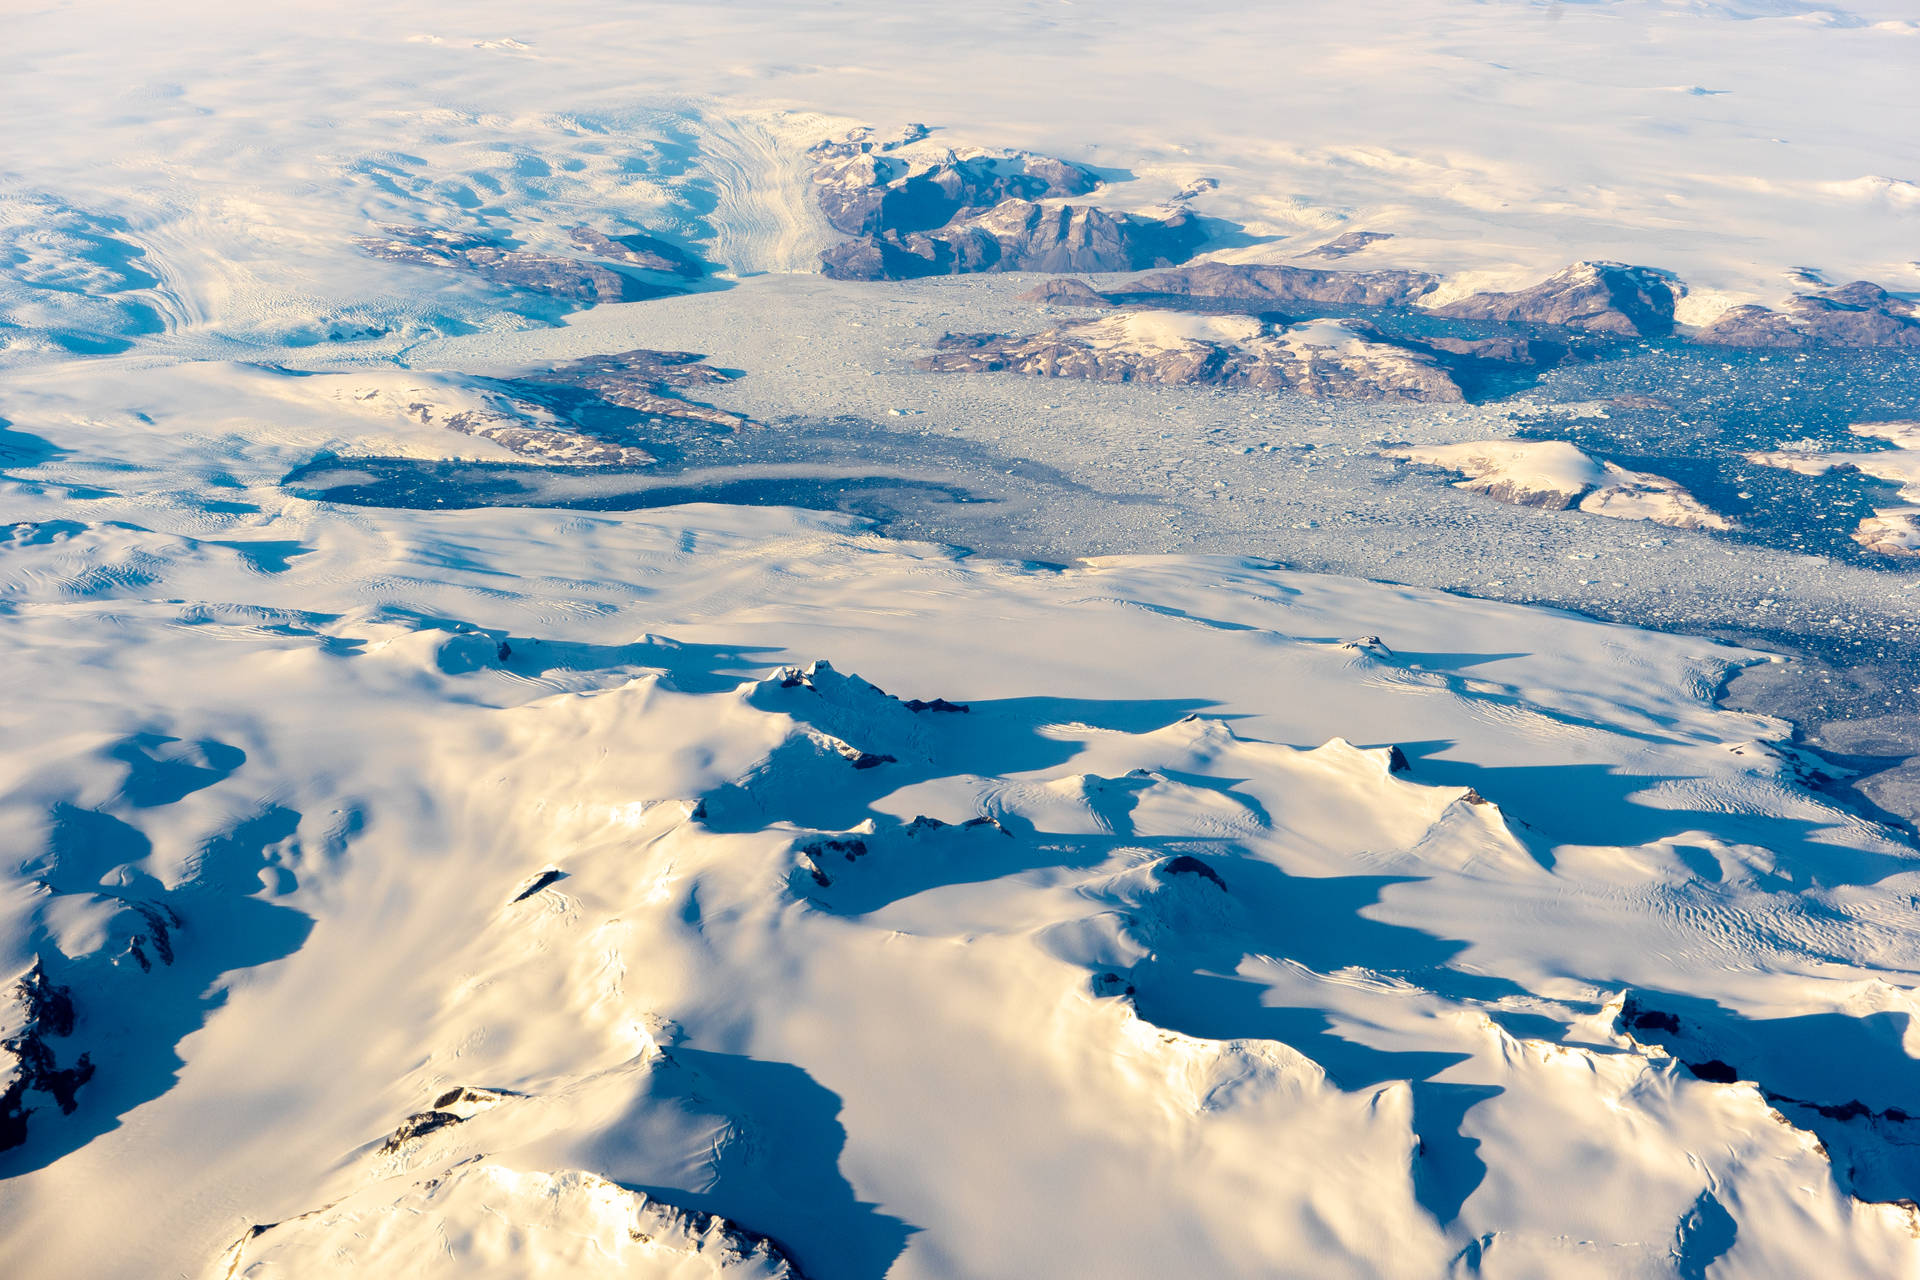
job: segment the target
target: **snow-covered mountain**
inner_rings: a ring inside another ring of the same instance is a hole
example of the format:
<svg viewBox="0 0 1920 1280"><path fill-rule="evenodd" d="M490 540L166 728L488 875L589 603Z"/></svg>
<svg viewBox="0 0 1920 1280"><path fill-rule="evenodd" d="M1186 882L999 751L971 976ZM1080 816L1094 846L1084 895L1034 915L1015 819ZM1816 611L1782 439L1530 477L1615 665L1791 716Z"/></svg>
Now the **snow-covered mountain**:
<svg viewBox="0 0 1920 1280"><path fill-rule="evenodd" d="M1920 1269L1920 868L1914 508L1916 473L1913 20L1888 0L1190 6L839 8L394 3L342 16L209 1L181 11L93 1L13 15L0 57L16 95L0 187L0 1276L118 1278L579 1277L1898 1276Z"/></svg>
<svg viewBox="0 0 1920 1280"><path fill-rule="evenodd" d="M861 534L841 519L691 507L658 516L387 515L380 529L317 510L283 569L245 570L247 547L147 542L137 576L113 572L100 531L16 530L10 731L42 747L8 755L7 839L28 858L7 912L13 959L72 1012L61 1022L21 989L20 1060L91 1069L64 1106L43 1074L20 1092L26 1140L8 1152L7 1251L22 1273L320 1275L432 1264L460 1274L994 1274L1198 1266L1213 1274L1436 1274L1468 1262L1490 1274L1795 1273L1828 1265L1892 1275L1911 1254L1905 1028L1914 945L1902 921L1920 864L1902 840L1816 797L1782 726L1708 705L1727 672L1760 656L1541 612L1217 560L1113 559L1066 571L966 560Z"/></svg>

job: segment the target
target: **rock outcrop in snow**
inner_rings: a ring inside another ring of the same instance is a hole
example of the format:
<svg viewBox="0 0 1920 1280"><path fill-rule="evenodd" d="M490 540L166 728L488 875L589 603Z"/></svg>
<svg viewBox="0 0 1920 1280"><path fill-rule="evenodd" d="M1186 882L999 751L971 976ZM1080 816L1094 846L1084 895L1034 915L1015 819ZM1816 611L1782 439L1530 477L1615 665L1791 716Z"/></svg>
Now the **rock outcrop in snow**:
<svg viewBox="0 0 1920 1280"><path fill-rule="evenodd" d="M904 279L988 271L1122 271L1178 263L1190 257L1207 237L1197 221L1183 209L1156 217L1073 204L1044 203L1089 194L1100 184L1092 171L1059 159L1022 152L959 152L926 143L924 129L911 129L899 140L878 140L868 131L815 147L814 193L830 225L850 237L825 251L822 270L831 277L858 280Z"/></svg>
<svg viewBox="0 0 1920 1280"><path fill-rule="evenodd" d="M1862 518L1852 536L1853 540L1867 550L1884 555L1906 557L1920 556L1920 507L1877 508L1873 515Z"/></svg>
<svg viewBox="0 0 1920 1280"><path fill-rule="evenodd" d="M695 279L706 273L706 265L697 257L669 241L642 233L609 234L587 226L578 226L569 230L570 239L577 247L595 256L645 270L664 273L687 279Z"/></svg>
<svg viewBox="0 0 1920 1280"><path fill-rule="evenodd" d="M1382 450L1386 456L1443 468L1467 476L1455 486L1507 503L1558 510L1576 506L1584 512L1619 519L1645 520L1673 527L1726 530L1733 525L1670 479L1595 460L1568 442L1504 440L1428 446L1397 446Z"/></svg>
<svg viewBox="0 0 1920 1280"><path fill-rule="evenodd" d="M724 385L736 376L704 363L704 358L697 353L638 349L583 358L546 369L523 374L513 381L522 392L551 388L565 388L585 393L597 403L637 413L643 426L677 425L705 429L729 430L760 425L746 416L696 401L679 394L689 388Z"/></svg>
<svg viewBox="0 0 1920 1280"><path fill-rule="evenodd" d="M646 443L660 433L723 432L760 425L750 418L685 396L687 389L726 384L733 376L710 366L694 353L637 349L492 378L422 372L318 375L290 380L285 391L288 396L323 397L362 418L452 432L483 441L521 459L546 464L639 468L657 460ZM415 431L413 440L389 446L409 455L433 450Z"/></svg>
<svg viewBox="0 0 1920 1280"><path fill-rule="evenodd" d="M1795 295L1784 312L1752 304L1731 308L1694 334L1694 341L1725 346L1799 350L1820 347L1920 349L1920 306L1869 281L1856 281L1850 284Z"/></svg>
<svg viewBox="0 0 1920 1280"><path fill-rule="evenodd" d="M1109 317L1064 325L1033 335L949 334L940 341L938 351L916 362L920 369L937 372L1009 372L1110 382L1140 381L1167 385L1211 385L1290 391L1318 397L1458 403L1466 397L1446 357L1410 344L1386 339L1374 328L1357 321L1272 325L1250 316L1189 314L1165 311L1128 311Z"/></svg>
<svg viewBox="0 0 1920 1280"><path fill-rule="evenodd" d="M1438 277L1419 271L1365 271L1323 270L1274 265L1238 265L1206 263L1148 275L1128 283L1126 292L1273 306L1303 303L1384 307L1412 305L1439 286Z"/></svg>
<svg viewBox="0 0 1920 1280"><path fill-rule="evenodd" d="M1538 284L1519 291L1476 294L1433 308L1434 315L1448 318L1543 325L1577 329L1621 337L1661 336L1673 330L1675 304L1682 291L1671 275L1648 268L1612 262L1580 262Z"/></svg>
<svg viewBox="0 0 1920 1280"><path fill-rule="evenodd" d="M1070 278L1051 280L1020 295L1020 300L1044 304L1106 308L1115 305L1112 301L1095 290L1086 282Z"/></svg>
<svg viewBox="0 0 1920 1280"><path fill-rule="evenodd" d="M889 231L842 242L825 252L823 270L831 277L856 280L904 279L992 271L1127 271L1180 262L1191 256L1207 238L1196 218L1181 210L1159 218L1072 204L1044 204L1012 198L986 210L961 216L935 230L904 233Z"/></svg>
<svg viewBox="0 0 1920 1280"><path fill-rule="evenodd" d="M541 295L580 306L637 301L685 292L672 285L649 283L587 260L502 246L498 240L478 232L390 225L381 227L381 235L361 237L356 243L369 256L392 262L465 271L491 283Z"/></svg>
<svg viewBox="0 0 1920 1280"><path fill-rule="evenodd" d="M821 143L810 150L817 163L813 176L816 197L830 225L848 236L877 236L928 231L943 227L964 211L991 208L1009 199L1032 200L1081 196L1094 191L1100 182L1092 171L1059 159L1021 151L954 150L923 142L929 131L911 126L900 138L881 139L870 129L857 130L845 139Z"/></svg>
<svg viewBox="0 0 1920 1280"><path fill-rule="evenodd" d="M70 991L51 982L38 960L9 990L0 1009L0 1122L0 1152L24 1144L29 1136L29 1118L37 1106L51 1101L65 1115L76 1110L78 1090L92 1078L95 1069L89 1053L63 1054L58 1043L72 1036L76 1014Z"/></svg>

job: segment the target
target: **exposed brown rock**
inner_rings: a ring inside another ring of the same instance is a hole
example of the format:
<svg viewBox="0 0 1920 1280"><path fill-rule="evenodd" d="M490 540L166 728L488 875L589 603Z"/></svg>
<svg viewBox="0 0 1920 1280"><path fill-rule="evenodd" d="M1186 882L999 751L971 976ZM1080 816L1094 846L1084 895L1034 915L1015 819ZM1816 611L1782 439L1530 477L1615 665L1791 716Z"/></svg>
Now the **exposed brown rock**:
<svg viewBox="0 0 1920 1280"><path fill-rule="evenodd" d="M3 997L11 1007L4 1012L15 1033L0 1041L0 1152L22 1145L28 1137L28 1119L38 1108L30 1104L36 1094L54 1103L62 1113L71 1114L76 1108L75 1093L93 1077L94 1067L89 1055L81 1052L68 1067L59 1066L50 1039L69 1037L75 1028L75 1007L69 990L50 981L38 959Z"/></svg>
<svg viewBox="0 0 1920 1280"><path fill-rule="evenodd" d="M437 424L457 432L490 441L523 457L546 463L635 467L655 462L655 456L640 446L614 442L567 427L538 425L507 413L471 410L445 416ZM421 422L432 424L430 407L419 406Z"/></svg>
<svg viewBox="0 0 1920 1280"><path fill-rule="evenodd" d="M1160 218L1112 212L1094 207L1038 203L1088 194L1100 184L1094 172L1061 159L1022 152L960 154L916 145L927 133L919 126L900 139L879 140L868 129L813 148L815 194L829 224L852 238L823 253L823 272L839 279L871 280L1010 270L1103 271L1135 270L1186 261L1206 238L1197 219L1183 209Z"/></svg>
<svg viewBox="0 0 1920 1280"><path fill-rule="evenodd" d="M862 280L919 278L927 276L1013 270L1102 272L1136 270L1185 260L1206 238L1196 218L1182 211L1161 219L1072 205L1041 205L1027 199L1009 199L991 209L959 219L936 230L902 234L894 230L841 243L823 255L823 271L833 278Z"/></svg>
<svg viewBox="0 0 1920 1280"><path fill-rule="evenodd" d="M1189 337L1159 332L1165 313L1127 313L1108 319L1080 322L1031 335L951 334L941 340L938 351L916 363L920 369L937 372L1009 372L1110 382L1134 381L1170 385L1207 385L1291 391L1316 397L1437 402L1460 402L1465 396L1447 368L1433 355L1381 340L1370 330L1348 323L1335 334L1343 341L1315 341L1320 325L1291 329L1263 324L1248 317L1212 318L1223 323Z"/></svg>
<svg viewBox="0 0 1920 1280"><path fill-rule="evenodd" d="M699 260L668 241L640 233L612 236L585 226L570 229L570 238L576 246L597 256L645 269L692 279L704 274L704 266Z"/></svg>
<svg viewBox="0 0 1920 1280"><path fill-rule="evenodd" d="M1449 318L1549 325L1631 337L1664 335L1672 331L1677 288L1668 276L1651 269L1610 262L1581 262L1526 290L1476 294L1433 309L1433 314Z"/></svg>
<svg viewBox="0 0 1920 1280"><path fill-rule="evenodd" d="M1519 367L1546 367L1558 362L1566 353L1566 348L1554 343L1530 339L1503 337L1468 339L1446 336L1400 339L1404 344L1428 350L1436 354Z"/></svg>
<svg viewBox="0 0 1920 1280"><path fill-rule="evenodd" d="M1866 550L1877 554L1900 557L1920 557L1920 508L1903 507L1877 510L1874 515L1861 520L1852 536L1853 540Z"/></svg>
<svg viewBox="0 0 1920 1280"><path fill-rule="evenodd" d="M1110 300L1082 281L1071 279L1054 279L1020 295L1018 300L1046 304L1106 308L1114 305Z"/></svg>
<svg viewBox="0 0 1920 1280"><path fill-rule="evenodd" d="M1383 448L1382 455L1438 467L1466 476L1455 487L1513 505L1560 511L1577 505L1583 512L1618 519L1645 520L1671 527L1720 530L1732 528L1730 522L1694 498L1686 489L1666 477L1630 470L1594 459L1567 441L1493 440L1422 446L1402 445Z"/></svg>
<svg viewBox="0 0 1920 1280"><path fill-rule="evenodd" d="M760 425L747 416L681 397L673 392L690 387L725 385L733 376L706 364L694 353L638 349L590 357L522 378L522 383L579 388L605 403L641 412L656 421L730 429Z"/></svg>
<svg viewBox="0 0 1920 1280"><path fill-rule="evenodd" d="M1237 265L1205 263L1143 277L1127 287L1129 293L1232 300L1260 304L1320 303L1324 304L1380 306L1410 305L1439 285L1437 277L1416 271L1333 271L1273 265Z"/></svg>
<svg viewBox="0 0 1920 1280"><path fill-rule="evenodd" d="M635 427L725 431L759 425L748 417L677 395L686 387L725 384L731 376L703 363L694 353L636 350L584 359L499 382L480 408L457 409L424 401L409 402L404 409L414 420L490 441L530 460L556 464L636 467L653 463L656 458L632 432ZM641 414L641 421L630 426L610 426L603 417L582 425L583 410L614 405Z"/></svg>
<svg viewBox="0 0 1920 1280"><path fill-rule="evenodd" d="M1852 347L1920 348L1920 320L1914 304L1868 281L1797 295L1784 312L1753 305L1733 307L1696 333L1695 342L1729 346L1796 349L1821 346Z"/></svg>
<svg viewBox="0 0 1920 1280"><path fill-rule="evenodd" d="M677 288L648 285L600 265L578 259L529 251L504 249L486 237L468 232L386 226L382 236L360 237L357 242L364 252L381 260L467 271L489 281L587 306L610 302L629 302L681 293Z"/></svg>
<svg viewBox="0 0 1920 1280"><path fill-rule="evenodd" d="M846 140L820 144L811 152L819 161L814 177L817 199L830 224L847 235L864 236L932 230L946 225L963 211L991 207L1012 198L1028 200L1084 195L1098 187L1098 178L1088 170L1056 158L1017 151L961 157L950 151L931 158L898 152L919 137L877 142L867 130Z"/></svg>

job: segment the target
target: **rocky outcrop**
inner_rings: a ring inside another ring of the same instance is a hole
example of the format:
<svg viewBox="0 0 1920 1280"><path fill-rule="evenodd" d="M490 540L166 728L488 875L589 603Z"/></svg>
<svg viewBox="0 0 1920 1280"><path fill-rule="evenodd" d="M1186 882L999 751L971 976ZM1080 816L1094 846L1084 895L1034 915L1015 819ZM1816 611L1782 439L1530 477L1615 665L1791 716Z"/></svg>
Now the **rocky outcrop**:
<svg viewBox="0 0 1920 1280"><path fill-rule="evenodd" d="M1018 300L1043 304L1106 308L1116 304L1081 280L1056 278L1020 295Z"/></svg>
<svg viewBox="0 0 1920 1280"><path fill-rule="evenodd" d="M746 416L681 396L683 388L727 383L731 376L702 362L697 354L643 349L588 358L511 378L485 381L480 394L436 395L434 388L384 399L417 423L487 440L523 458L545 464L640 467L657 461L636 431L727 431L759 425ZM624 422L609 409L630 411L638 419ZM371 391L355 399L368 400L383 393Z"/></svg>
<svg viewBox="0 0 1920 1280"><path fill-rule="evenodd" d="M1127 293L1224 300L1264 306L1306 303L1384 307L1411 305L1438 286L1438 278L1422 272L1406 271L1349 272L1270 265L1237 265L1205 263L1143 277L1129 284Z"/></svg>
<svg viewBox="0 0 1920 1280"><path fill-rule="evenodd" d="M77 1017L70 991L50 981L38 959L6 995L7 1004L0 1011L7 1034L0 1042L0 1152L19 1146L26 1141L34 1094L53 1102L63 1114L75 1111L77 1091L91 1079L95 1071L89 1055L83 1052L62 1067L52 1041L72 1035Z"/></svg>
<svg viewBox="0 0 1920 1280"><path fill-rule="evenodd" d="M1267 324L1253 317L1146 311L1069 324L1034 335L949 334L916 367L933 372L1008 372L1099 381L1221 386L1290 391L1325 398L1459 402L1465 395L1443 361L1430 353L1386 340L1369 327L1350 322L1285 326Z"/></svg>
<svg viewBox="0 0 1920 1280"><path fill-rule="evenodd" d="M1867 551L1885 555L1903 557L1920 556L1920 507L1876 509L1875 514L1861 520L1851 538Z"/></svg>
<svg viewBox="0 0 1920 1280"><path fill-rule="evenodd" d="M914 126L898 139L880 140L869 130L859 130L845 139L818 144L811 152L818 162L814 175L816 198L829 223L844 234L860 237L931 230L945 226L964 211L994 207L1009 199L1032 200L1080 196L1100 185L1093 172L1056 158L1016 151L959 153L950 150L915 147L928 134L924 126Z"/></svg>
<svg viewBox="0 0 1920 1280"><path fill-rule="evenodd" d="M909 279L940 275L1006 271L1128 271L1180 262L1192 256L1206 238L1198 220L1184 211L1157 218L1074 205L1042 205L1026 199L1009 199L989 210L963 217L935 230L904 233L893 229L840 243L823 254L823 271L833 278L857 280Z"/></svg>
<svg viewBox="0 0 1920 1280"><path fill-rule="evenodd" d="M1089 194L1100 185L1093 171L1057 158L1016 151L963 153L923 144L928 130L915 125L899 138L882 141L868 129L813 148L815 196L829 224L851 238L823 253L823 272L834 278L857 280L904 279L965 273L1023 270L1125 271L1186 261L1206 238L1197 219L1182 209L1157 218L1085 206L1040 204Z"/></svg>
<svg viewBox="0 0 1920 1280"><path fill-rule="evenodd" d="M1425 446L1396 446L1383 449L1383 456L1438 467L1466 476L1456 487L1506 503L1558 511L1577 506L1581 511L1610 518L1644 520L1671 527L1722 530L1732 528L1730 522L1694 498L1686 489L1666 477L1630 470L1594 459L1567 442L1504 440Z"/></svg>
<svg viewBox="0 0 1920 1280"><path fill-rule="evenodd" d="M435 1099L430 1108L410 1115L386 1138L378 1150L383 1155L393 1154L433 1133L462 1123L509 1100L514 1095L496 1090L466 1086L461 1086L444 1092Z"/></svg>
<svg viewBox="0 0 1920 1280"><path fill-rule="evenodd" d="M655 455L637 445L619 443L556 424L551 426L534 423L518 415L484 410L467 410L440 417L436 424L450 430L488 441L530 460L551 464L637 467L655 462ZM423 425L436 425L435 406L420 403L414 407Z"/></svg>
<svg viewBox="0 0 1920 1280"><path fill-rule="evenodd" d="M1682 290L1670 275L1648 268L1610 262L1580 262L1526 290L1475 294L1433 309L1433 314L1447 318L1547 325L1627 337L1660 336L1673 331L1675 302Z"/></svg>
<svg viewBox="0 0 1920 1280"><path fill-rule="evenodd" d="M1392 238L1392 233L1359 230L1345 233L1299 255L1305 257L1319 257L1329 259L1339 259L1361 252L1373 243Z"/></svg>
<svg viewBox="0 0 1920 1280"><path fill-rule="evenodd" d="M637 349L585 358L521 377L516 384L523 388L562 387L584 392L600 403L639 412L652 425L696 426L729 430L760 425L748 416L687 399L675 393L690 387L725 385L736 376L707 365L697 353Z"/></svg>
<svg viewBox="0 0 1920 1280"><path fill-rule="evenodd" d="M1826 451L1804 448L1796 448L1746 453L1746 461L1815 478L1837 471L1852 471L1900 486L1900 497L1909 504L1920 504L1920 421L1886 421L1855 423L1848 429L1855 435L1888 440L1895 448L1869 451Z"/></svg>
<svg viewBox="0 0 1920 1280"><path fill-rule="evenodd" d="M1920 348L1920 311L1913 302L1888 293L1885 289L1865 280L1795 296L1784 312L1750 304L1731 308L1695 334L1694 341L1715 345L1798 350L1811 347Z"/></svg>
<svg viewBox="0 0 1920 1280"><path fill-rule="evenodd" d="M492 283L547 296L582 306L643 300L685 292L675 287L648 284L598 264L574 258L502 247L497 241L476 233L428 228L382 226L383 235L358 238L357 243L368 255L387 261L465 271Z"/></svg>
<svg viewBox="0 0 1920 1280"><path fill-rule="evenodd" d="M604 259L621 262L642 269L693 279L705 274L705 264L677 246L659 238L639 233L614 236L583 226L571 228L569 233L571 241L584 251Z"/></svg>
<svg viewBox="0 0 1920 1280"><path fill-rule="evenodd" d="M1424 336L1400 339L1408 345L1424 349L1444 357L1455 357L1470 361L1487 362L1509 367L1544 368L1555 364L1566 355L1567 349L1559 344L1537 340L1502 336L1478 339L1469 339L1446 336Z"/></svg>

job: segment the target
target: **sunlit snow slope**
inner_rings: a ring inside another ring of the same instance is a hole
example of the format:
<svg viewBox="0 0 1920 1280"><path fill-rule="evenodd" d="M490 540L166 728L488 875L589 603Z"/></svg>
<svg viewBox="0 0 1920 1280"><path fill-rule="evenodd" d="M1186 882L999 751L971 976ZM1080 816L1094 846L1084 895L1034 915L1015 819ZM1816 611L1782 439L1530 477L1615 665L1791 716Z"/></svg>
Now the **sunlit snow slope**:
<svg viewBox="0 0 1920 1280"><path fill-rule="evenodd" d="M784 1275L1584 1275L1903 1274L1914 1265L1912 1121L1913 854L1887 835L1813 798L1777 724L1709 709L1713 685L1747 654L1555 615L1212 559L1122 558L1062 571L965 560L864 535L837 518L691 507L646 518L497 512L286 515L302 552L80 527L19 526L7 551L8 742L4 838L28 864L7 895L8 965L70 1004L69 1028L34 1001L48 1071L92 1067L69 1113L35 1089L0 1216L0 1269L16 1275Z"/></svg>

